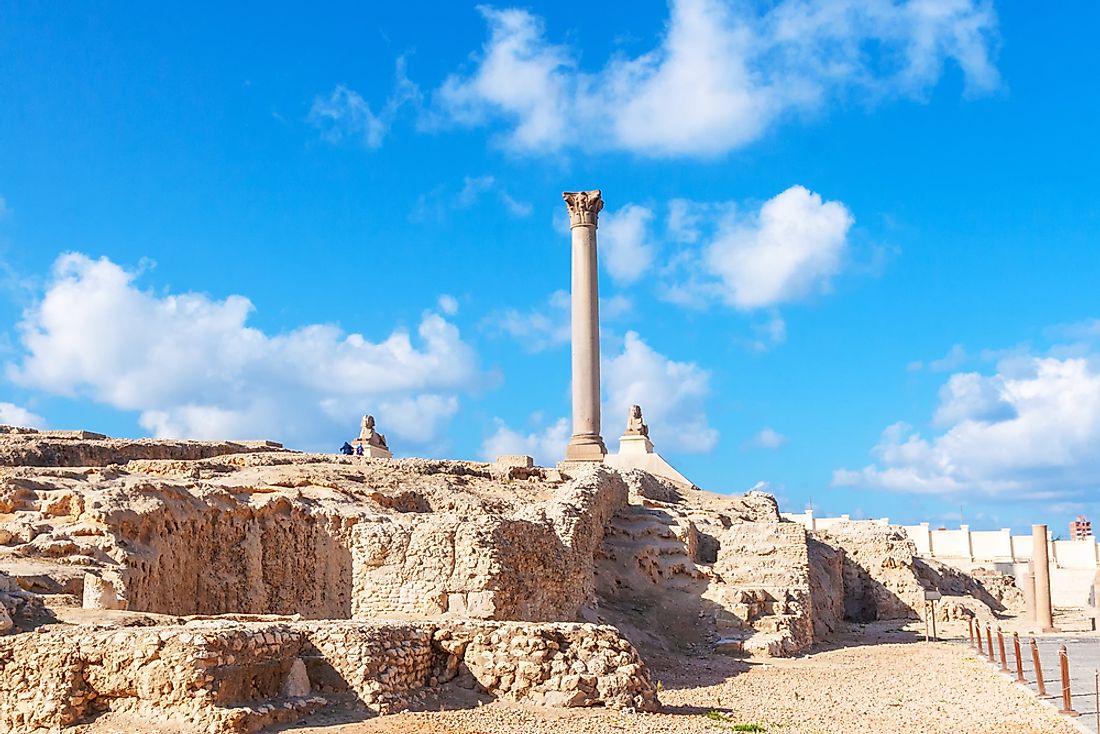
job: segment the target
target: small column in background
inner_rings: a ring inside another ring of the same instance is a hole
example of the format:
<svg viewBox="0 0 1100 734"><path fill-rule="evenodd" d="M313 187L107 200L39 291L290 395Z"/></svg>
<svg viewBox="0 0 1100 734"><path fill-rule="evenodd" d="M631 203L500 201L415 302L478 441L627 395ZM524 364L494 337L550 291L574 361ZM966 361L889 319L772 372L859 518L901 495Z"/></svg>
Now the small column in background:
<svg viewBox="0 0 1100 734"><path fill-rule="evenodd" d="M1034 544L1032 557L1035 592L1035 621L1038 628L1043 632L1051 632L1056 631L1053 625L1049 560L1048 543L1048 530L1046 524L1037 524L1032 526L1033 545Z"/></svg>

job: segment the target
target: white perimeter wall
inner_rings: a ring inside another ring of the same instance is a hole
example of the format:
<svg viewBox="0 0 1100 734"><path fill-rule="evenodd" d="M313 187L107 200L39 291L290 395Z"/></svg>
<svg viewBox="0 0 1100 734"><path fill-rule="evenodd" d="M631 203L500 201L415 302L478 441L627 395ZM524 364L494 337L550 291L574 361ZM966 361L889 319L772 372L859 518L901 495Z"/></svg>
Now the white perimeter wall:
<svg viewBox="0 0 1100 734"><path fill-rule="evenodd" d="M1012 535L1009 529L990 531L972 531L966 524L957 529L932 530L927 522L916 525L900 526L914 542L919 557L931 558L965 572L978 568L989 568L1014 576L1020 584L1033 554L1033 539L1031 535ZM1051 580L1052 604L1062 607L1082 607L1090 604L1092 587L1100 565L1100 548L1094 539L1048 541ZM801 513L781 513L785 519L803 524L809 530L822 530L841 522L871 522L884 525L889 524L888 518L852 521L849 516L816 518L811 511Z"/></svg>

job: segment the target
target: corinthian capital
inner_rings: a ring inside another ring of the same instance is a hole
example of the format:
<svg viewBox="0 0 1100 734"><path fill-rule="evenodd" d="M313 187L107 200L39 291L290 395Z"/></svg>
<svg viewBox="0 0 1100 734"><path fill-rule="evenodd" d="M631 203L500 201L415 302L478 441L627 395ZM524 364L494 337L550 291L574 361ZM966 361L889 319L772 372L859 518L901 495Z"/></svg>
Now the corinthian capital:
<svg viewBox="0 0 1100 734"><path fill-rule="evenodd" d="M596 227L598 215L603 207L603 202L600 189L591 191L563 192L563 198L566 203L569 214L571 227L584 226Z"/></svg>

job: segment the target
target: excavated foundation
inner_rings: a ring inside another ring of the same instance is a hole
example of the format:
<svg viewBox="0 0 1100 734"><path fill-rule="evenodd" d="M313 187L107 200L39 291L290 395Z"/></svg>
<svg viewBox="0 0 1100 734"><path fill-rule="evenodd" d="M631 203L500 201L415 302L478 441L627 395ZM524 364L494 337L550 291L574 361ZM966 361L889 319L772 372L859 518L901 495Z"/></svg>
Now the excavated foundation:
<svg viewBox="0 0 1100 734"><path fill-rule="evenodd" d="M268 445L190 442L123 442L79 436L0 433L0 634L0 698L0 724L21 733L87 721L106 712L136 712L156 720L180 716L180 730L235 734L298 718L317 707L348 701L380 714L421 703L426 692L453 685L490 697L559 706L603 705L650 709L657 696L637 649L658 654L798 655L848 620L912 615L929 583L973 595L984 588L914 564L912 544L894 528L858 525L809 536L802 526L781 520L773 497L759 493L728 497L677 486L647 474L588 467L571 478L538 467L299 454ZM19 634L39 626L46 634Z"/></svg>

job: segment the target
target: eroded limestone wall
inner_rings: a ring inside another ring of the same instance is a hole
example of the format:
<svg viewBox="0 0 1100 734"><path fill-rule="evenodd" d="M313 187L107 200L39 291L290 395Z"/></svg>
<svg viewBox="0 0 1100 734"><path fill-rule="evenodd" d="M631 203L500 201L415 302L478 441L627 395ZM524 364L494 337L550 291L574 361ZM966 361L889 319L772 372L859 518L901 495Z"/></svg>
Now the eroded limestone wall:
<svg viewBox="0 0 1100 734"><path fill-rule="evenodd" d="M745 627L760 633L744 643L751 647L745 651L759 655L788 655L806 650L814 641L813 612L810 594L810 563L805 530L800 525L786 522L745 522L733 524L719 536L719 549L714 569L718 583L712 583L706 595L720 604L724 612L719 614L720 634Z"/></svg>
<svg viewBox="0 0 1100 734"><path fill-rule="evenodd" d="M807 533L807 546L809 561L810 594L813 612L814 641L826 640L839 630L844 621L844 600L845 596L844 575L844 552L840 548L832 546L816 537L811 533Z"/></svg>
<svg viewBox="0 0 1100 734"><path fill-rule="evenodd" d="M300 614L308 618L348 618L351 612L351 532L358 519L354 516L321 512L284 496L272 497L270 502L245 503L224 492L200 496L170 487L146 488L147 503L107 504L102 512L92 505L85 514L90 522L99 522L112 529L123 595L130 609L173 614L263 613Z"/></svg>
<svg viewBox="0 0 1100 734"><path fill-rule="evenodd" d="M130 628L119 630L78 629L0 638L0 727L15 734L57 729L86 721L105 711L129 711L164 723L175 719L182 731L202 731L211 734L242 734L279 722L294 721L328 702L326 696L351 693L378 714L401 710L425 687L449 684L476 687L489 695L548 705L633 707L652 711L658 704L651 676L633 648L614 628L580 624L343 622L267 623L204 621L183 626Z"/></svg>
<svg viewBox="0 0 1100 734"><path fill-rule="evenodd" d="M280 444L264 441L248 441L244 442L141 439L86 438L89 434L74 431L71 436L48 433L0 434L0 466L79 467L106 466L112 464L123 464L132 460L199 460L217 456L257 452L283 450Z"/></svg>
<svg viewBox="0 0 1100 734"><path fill-rule="evenodd" d="M913 618L921 616L924 602L924 588L915 565L915 545L899 527L872 523L849 522L832 525L828 530L812 533L817 540L838 550L842 555L843 599L844 619L855 622L867 622L876 620Z"/></svg>
<svg viewBox="0 0 1100 734"><path fill-rule="evenodd" d="M490 513L473 517L449 513L411 513L397 517L381 517L359 523L352 531L352 557L354 570L353 617L360 619L396 614L409 614L426 617L449 613L478 618L541 621L577 619L582 607L594 603L593 556L604 535L604 529L613 512L626 501L626 489L618 475L602 468L564 485L552 499L526 506L508 516Z"/></svg>

